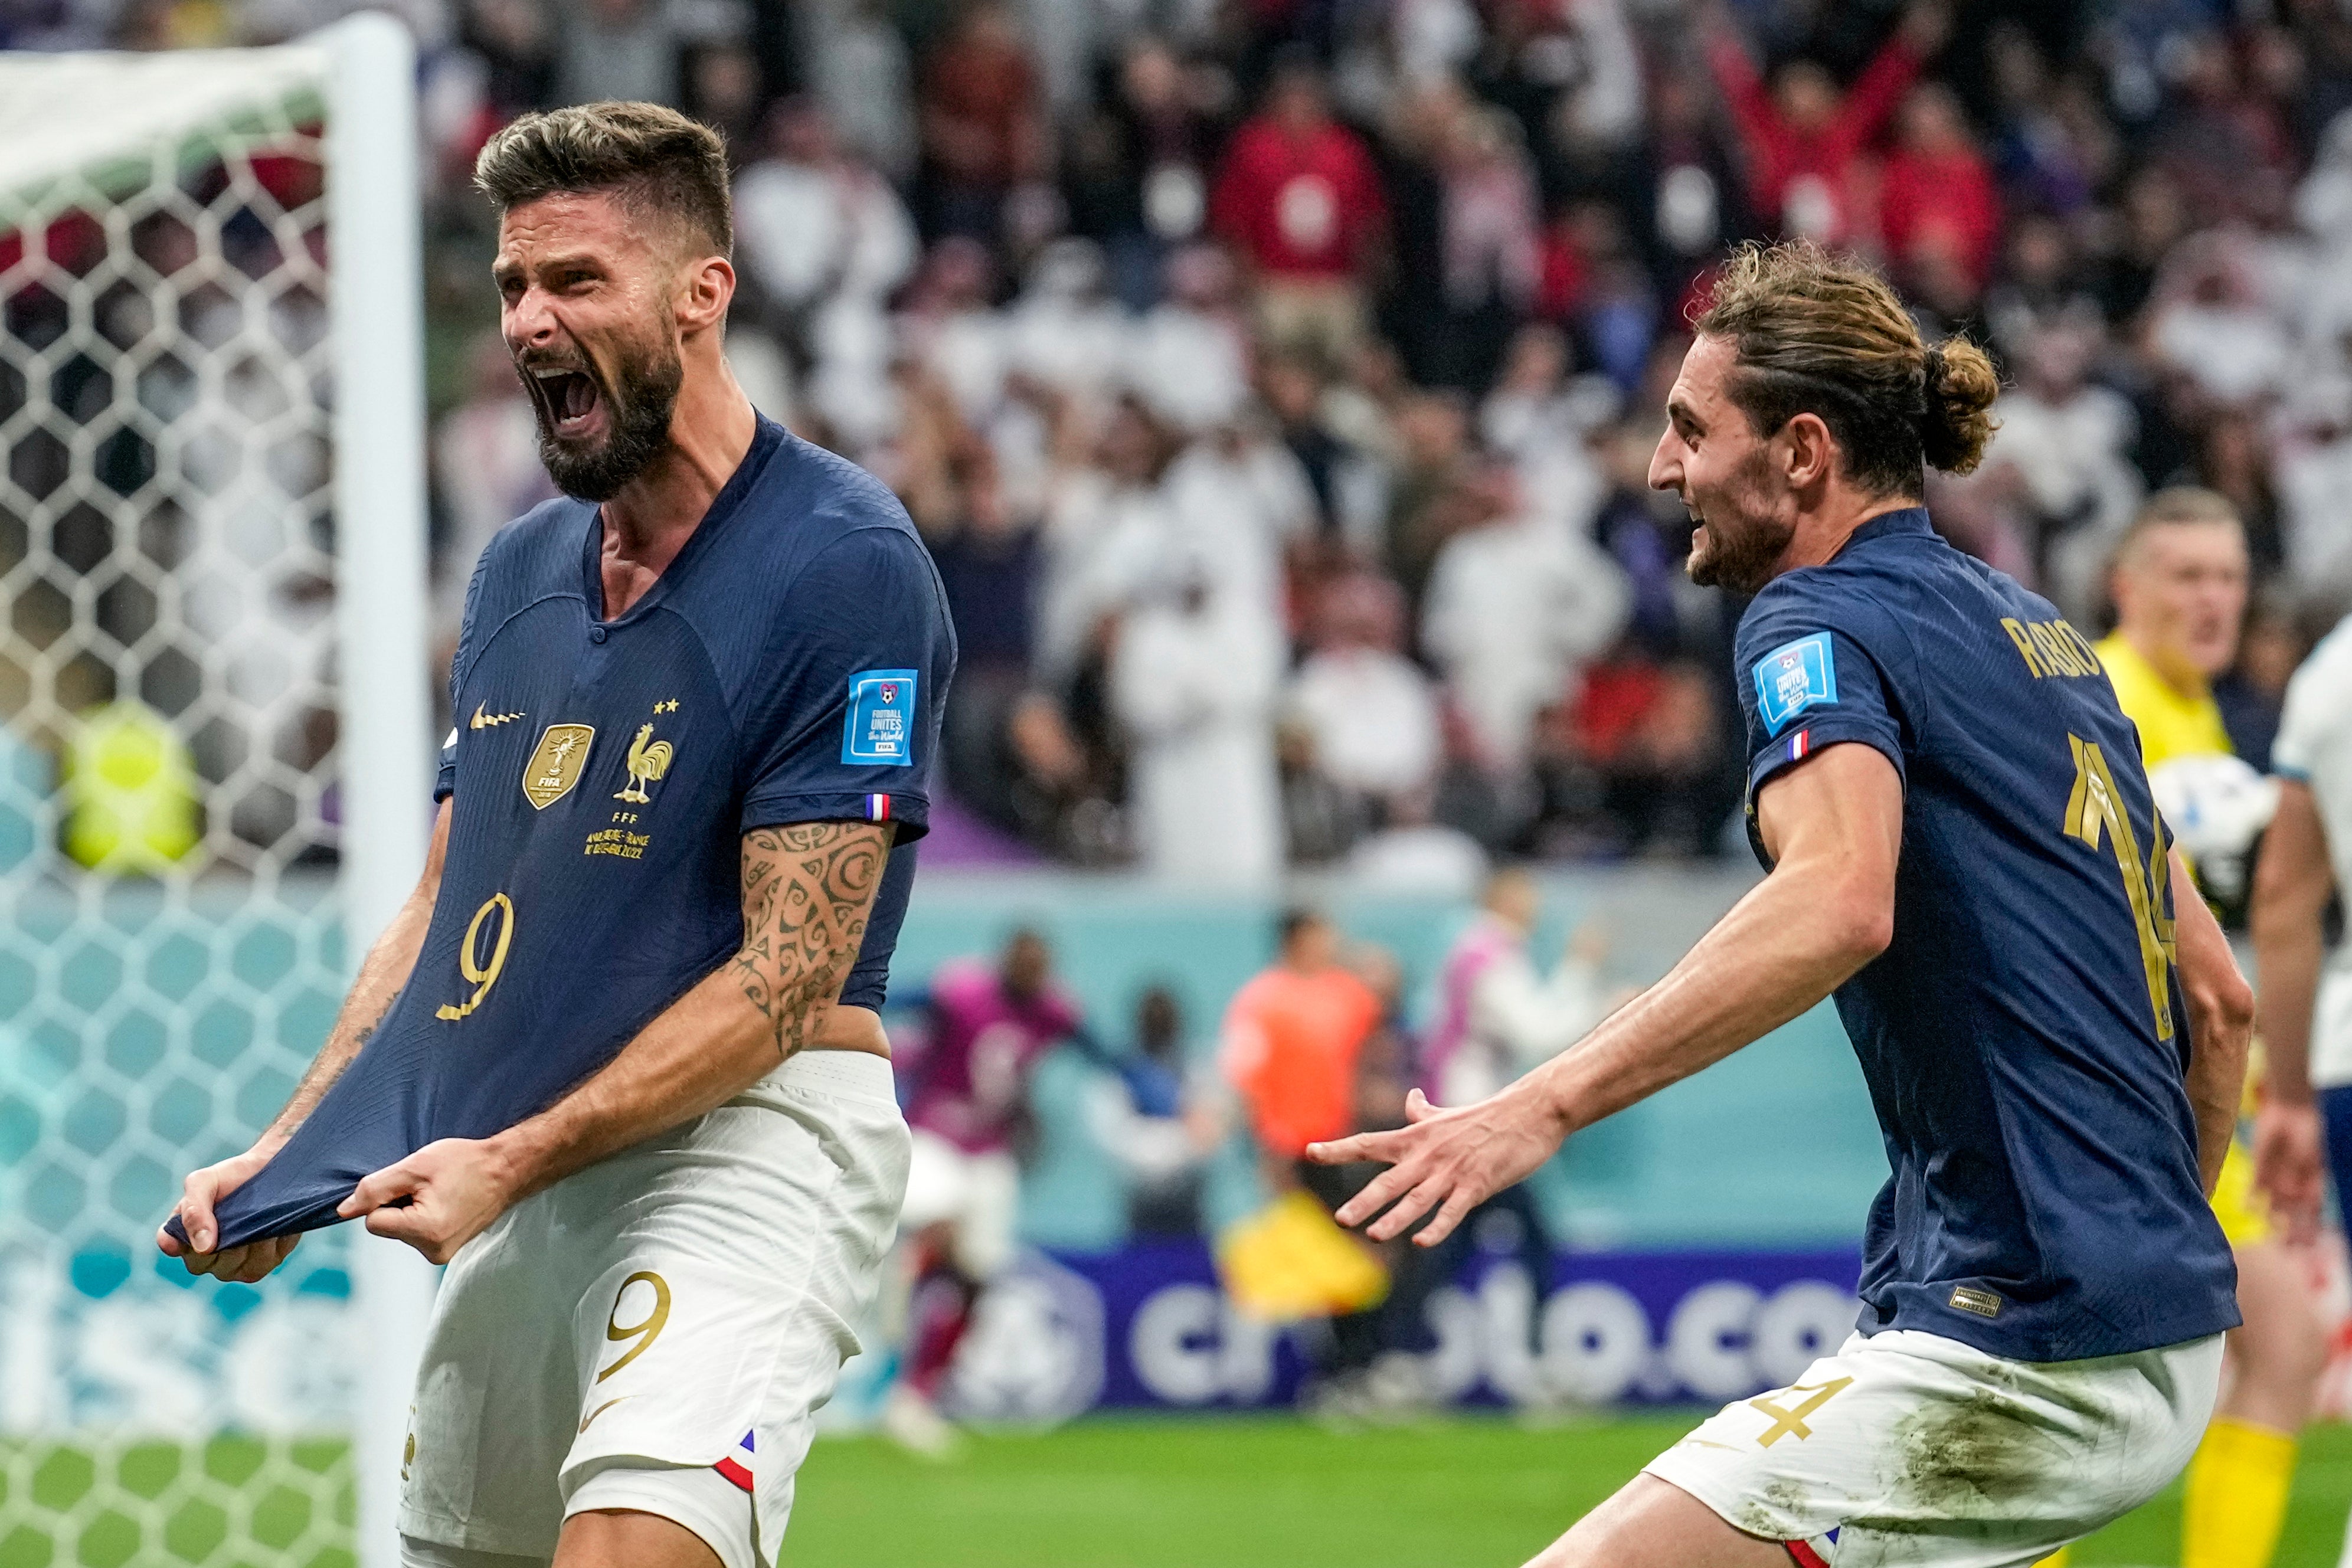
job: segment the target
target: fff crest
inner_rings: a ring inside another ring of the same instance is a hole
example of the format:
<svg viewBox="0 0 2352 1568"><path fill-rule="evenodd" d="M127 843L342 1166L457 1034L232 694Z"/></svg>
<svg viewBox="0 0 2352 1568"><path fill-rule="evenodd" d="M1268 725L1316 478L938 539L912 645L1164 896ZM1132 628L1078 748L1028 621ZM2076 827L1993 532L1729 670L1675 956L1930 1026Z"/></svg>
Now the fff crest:
<svg viewBox="0 0 2352 1568"><path fill-rule="evenodd" d="M535 809L544 810L570 791L583 775L594 734L593 727L578 724L557 724L547 727L527 764L522 778L522 790Z"/></svg>

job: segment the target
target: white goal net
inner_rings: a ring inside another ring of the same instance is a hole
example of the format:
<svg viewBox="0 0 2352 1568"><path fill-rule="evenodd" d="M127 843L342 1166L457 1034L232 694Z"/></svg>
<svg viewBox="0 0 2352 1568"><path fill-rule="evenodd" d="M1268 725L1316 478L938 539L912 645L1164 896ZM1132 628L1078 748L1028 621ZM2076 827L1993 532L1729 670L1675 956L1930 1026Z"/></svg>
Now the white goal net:
<svg viewBox="0 0 2352 1568"><path fill-rule="evenodd" d="M422 858L426 778L413 180L403 181L412 99L405 38L370 17L286 48L128 57L0 55L0 1563L314 1564L351 1561L373 1440L354 1444L382 1406L355 1310L383 1245L335 1230L311 1239L260 1288L192 1281L152 1243L185 1171L247 1146L326 1035L357 955ZM367 367L365 414L349 406L354 362Z"/></svg>

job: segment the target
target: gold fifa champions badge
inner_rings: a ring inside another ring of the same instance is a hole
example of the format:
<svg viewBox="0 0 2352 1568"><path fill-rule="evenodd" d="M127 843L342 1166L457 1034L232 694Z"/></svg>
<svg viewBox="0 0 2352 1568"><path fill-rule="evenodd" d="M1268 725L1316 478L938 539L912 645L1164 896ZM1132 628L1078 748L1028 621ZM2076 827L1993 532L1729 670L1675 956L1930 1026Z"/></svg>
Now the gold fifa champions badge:
<svg viewBox="0 0 2352 1568"><path fill-rule="evenodd" d="M593 727L577 724L559 724L547 727L527 764L522 779L522 790L535 809L544 810L571 790L582 777L594 734Z"/></svg>
<svg viewBox="0 0 2352 1568"><path fill-rule="evenodd" d="M654 724L647 723L641 725L625 758L628 782L613 798L635 803L649 803L651 799L645 787L666 777L675 756L671 742L653 739ZM675 699L655 705L656 714L676 710L677 703Z"/></svg>

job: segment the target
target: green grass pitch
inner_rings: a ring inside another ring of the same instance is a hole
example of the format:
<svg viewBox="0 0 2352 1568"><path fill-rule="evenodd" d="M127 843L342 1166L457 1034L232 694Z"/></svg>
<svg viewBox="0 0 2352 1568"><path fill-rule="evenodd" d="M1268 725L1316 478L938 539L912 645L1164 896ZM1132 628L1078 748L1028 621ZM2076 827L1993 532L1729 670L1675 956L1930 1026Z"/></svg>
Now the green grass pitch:
<svg viewBox="0 0 2352 1568"><path fill-rule="evenodd" d="M1530 1432L1502 1420L1458 1420L1338 1437L1286 1418L1096 1419L1045 1435L982 1435L953 1464L927 1465L868 1437L822 1440L804 1467L782 1568L1514 1568L1687 1427L1689 1416L1605 1418ZM0 1568L350 1568L350 1469L341 1445L221 1439L201 1446L142 1444L104 1461L73 1449L0 1448ZM2316 1428L2306 1443L2278 1568L2334 1568L2352 1494L2352 1427ZM2078 1547L2077 1564L2168 1564L2177 1562L2177 1491Z"/></svg>

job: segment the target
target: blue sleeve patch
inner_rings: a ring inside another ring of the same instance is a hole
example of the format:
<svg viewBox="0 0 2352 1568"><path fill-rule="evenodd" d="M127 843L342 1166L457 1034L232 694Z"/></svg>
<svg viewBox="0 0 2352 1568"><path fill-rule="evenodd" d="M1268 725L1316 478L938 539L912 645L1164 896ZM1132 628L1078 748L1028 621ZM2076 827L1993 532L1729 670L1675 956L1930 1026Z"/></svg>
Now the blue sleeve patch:
<svg viewBox="0 0 2352 1568"><path fill-rule="evenodd" d="M1769 653L1753 666L1759 714L1769 736L1776 736L1799 715L1813 707L1834 705L1838 702L1832 647L1828 633L1815 633L1789 643Z"/></svg>
<svg viewBox="0 0 2352 1568"><path fill-rule="evenodd" d="M863 671L849 676L845 725L841 760L846 764L906 767L913 763L918 671L910 669Z"/></svg>

